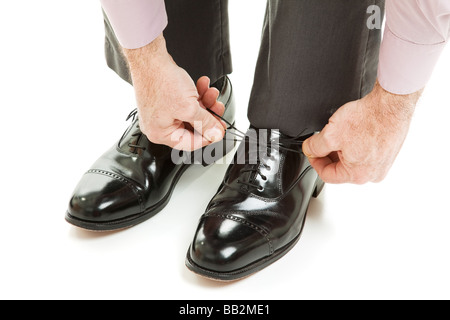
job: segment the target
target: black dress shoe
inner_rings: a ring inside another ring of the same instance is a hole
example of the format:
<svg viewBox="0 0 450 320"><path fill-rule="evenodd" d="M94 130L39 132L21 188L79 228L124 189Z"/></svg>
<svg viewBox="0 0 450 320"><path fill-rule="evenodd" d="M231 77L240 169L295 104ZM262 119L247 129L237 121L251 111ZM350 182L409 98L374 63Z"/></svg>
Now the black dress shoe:
<svg viewBox="0 0 450 320"><path fill-rule="evenodd" d="M116 144L101 157L95 163L88 172L84 175L73 193L66 216L66 220L73 225L89 230L100 231L107 231L131 227L148 219L163 209L167 204L180 177L194 161L201 162L205 166L219 159L234 148L234 139L228 136L222 141L195 152L184 153L173 149L167 146L154 144L140 131L136 109L128 118L134 121ZM219 99L226 107L224 118L230 123L234 123L235 111L235 103L231 83L226 76L222 82ZM203 154L208 151L208 161L204 161Z"/></svg>
<svg viewBox="0 0 450 320"><path fill-rule="evenodd" d="M317 197L323 188L324 184L301 150L301 146L306 137L296 139L287 137L274 130L268 130L265 139L262 130L255 129L256 134L247 134L246 141L241 143L235 158L235 163L231 164L218 191L209 204L201 219L193 241L187 253L186 265L192 271L198 274L215 280L226 281L236 280L254 273L276 261L293 248L299 239L305 222L306 214L311 197ZM258 139L255 153L255 142Z"/></svg>

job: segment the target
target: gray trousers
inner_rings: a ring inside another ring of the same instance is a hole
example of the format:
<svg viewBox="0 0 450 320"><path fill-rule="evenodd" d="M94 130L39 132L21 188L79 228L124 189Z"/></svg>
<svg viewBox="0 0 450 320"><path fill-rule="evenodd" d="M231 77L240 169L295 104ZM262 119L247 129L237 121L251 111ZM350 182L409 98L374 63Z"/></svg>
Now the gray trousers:
<svg viewBox="0 0 450 320"><path fill-rule="evenodd" d="M300 133L310 133L321 130L327 123L332 114L343 104L363 97L371 91L376 80L381 34L381 30L367 28L367 22L370 16L367 12L369 6L378 5L384 14L384 0L268 0L259 56L256 67L254 82L248 109L249 123L258 128L277 129L290 136L296 136ZM169 52L177 63L187 71L195 81L200 77L206 75L214 82L223 76L232 73L232 67L229 36L228 0L166 0L166 6L170 24L164 32ZM106 36L106 54L108 65L125 80L131 83L129 70L111 26L105 16Z"/></svg>

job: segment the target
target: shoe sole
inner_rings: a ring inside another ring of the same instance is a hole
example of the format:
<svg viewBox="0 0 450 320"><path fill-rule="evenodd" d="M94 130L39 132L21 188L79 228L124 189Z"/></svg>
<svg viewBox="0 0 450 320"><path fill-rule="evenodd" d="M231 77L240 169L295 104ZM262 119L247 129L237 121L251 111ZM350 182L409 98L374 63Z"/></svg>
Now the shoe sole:
<svg viewBox="0 0 450 320"><path fill-rule="evenodd" d="M167 205L179 180L181 177L191 165L187 164L182 166L178 173L176 174L169 190L165 197L152 207L146 209L144 212L132 215L125 218L111 221L101 222L96 222L80 219L73 216L67 211L64 219L69 223L75 226L89 231L100 232L116 231L118 230L130 228L139 224L151 218L163 210ZM223 144L224 152L222 157L214 161L216 162L223 158L235 148L236 142L233 135L226 135L223 141L217 142L217 144ZM214 163L204 163L200 164L206 167ZM228 139L233 139L233 143L225 143Z"/></svg>
<svg viewBox="0 0 450 320"><path fill-rule="evenodd" d="M287 254L298 242L301 237L304 227L309 206L308 203L302 222L300 233L289 243L283 247L277 250L271 255L256 261L240 269L229 272L218 272L203 268L195 263L190 256L190 248L188 251L185 264L188 269L194 273L207 279L222 282L229 282L241 280L258 272L277 261ZM313 191L311 198L317 198L322 190L323 190L324 184L319 178Z"/></svg>

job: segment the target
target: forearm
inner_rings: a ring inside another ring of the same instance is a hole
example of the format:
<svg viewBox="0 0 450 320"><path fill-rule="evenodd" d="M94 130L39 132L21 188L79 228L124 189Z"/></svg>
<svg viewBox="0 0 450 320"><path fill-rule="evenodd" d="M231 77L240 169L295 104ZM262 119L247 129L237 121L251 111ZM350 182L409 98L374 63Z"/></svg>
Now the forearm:
<svg viewBox="0 0 450 320"><path fill-rule="evenodd" d="M151 81L151 75L156 75L157 73L151 71L158 70L161 64L171 59L166 47L166 42L162 34L153 41L144 47L136 49L130 49L122 48L125 57L128 63L133 80L139 80L144 78Z"/></svg>
<svg viewBox="0 0 450 320"><path fill-rule="evenodd" d="M400 95L389 92L382 87L378 81L377 81L372 91L365 99L367 103L366 105L371 107L371 112L378 121L386 127L395 127L397 123L401 123L405 121L410 121L414 113L417 103L421 96L423 89L414 93L405 95Z"/></svg>
<svg viewBox="0 0 450 320"><path fill-rule="evenodd" d="M168 54L165 40L162 34L149 44L141 48L135 49L129 49L123 48L124 55L128 63L139 107L147 105L146 99L155 96L156 92L153 91L159 86L155 86L155 83L162 81L162 75L164 72L164 66L167 66L172 60L171 56Z"/></svg>

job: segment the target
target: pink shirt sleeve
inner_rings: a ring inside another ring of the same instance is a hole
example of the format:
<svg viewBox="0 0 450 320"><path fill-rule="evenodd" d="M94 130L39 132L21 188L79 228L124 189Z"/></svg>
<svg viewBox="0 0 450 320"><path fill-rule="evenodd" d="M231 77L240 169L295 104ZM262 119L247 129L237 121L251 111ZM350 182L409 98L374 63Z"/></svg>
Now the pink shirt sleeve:
<svg viewBox="0 0 450 320"><path fill-rule="evenodd" d="M113 28L120 43L124 48L131 49L135 49L143 47L152 42L155 38L161 34L167 25L168 21L164 0L100 0L103 8L108 17Z"/></svg>
<svg viewBox="0 0 450 320"><path fill-rule="evenodd" d="M419 91L425 87L442 52L450 37L450 0L387 0L387 18L384 36L381 46L378 79L384 89L395 94L408 94Z"/></svg>

